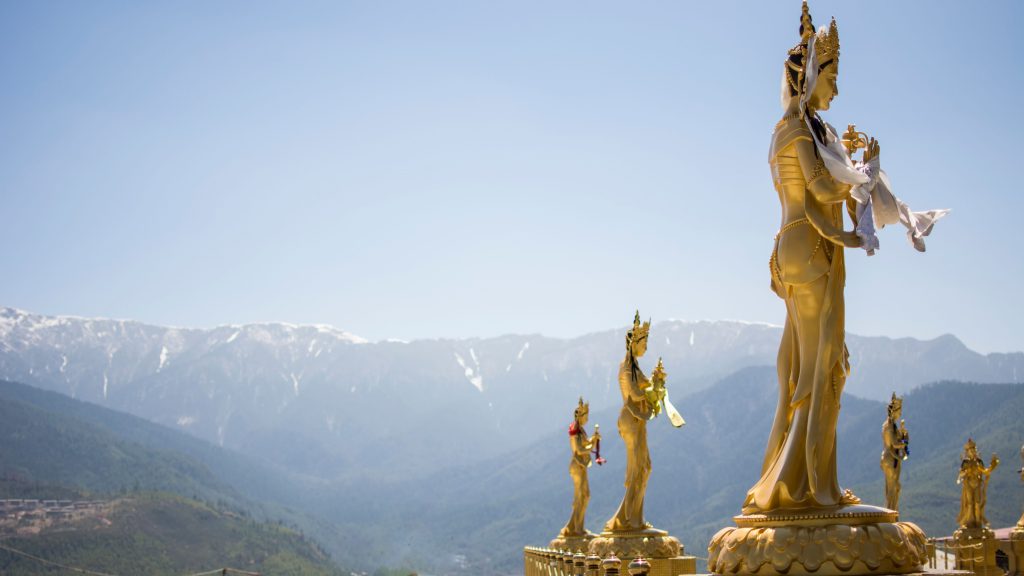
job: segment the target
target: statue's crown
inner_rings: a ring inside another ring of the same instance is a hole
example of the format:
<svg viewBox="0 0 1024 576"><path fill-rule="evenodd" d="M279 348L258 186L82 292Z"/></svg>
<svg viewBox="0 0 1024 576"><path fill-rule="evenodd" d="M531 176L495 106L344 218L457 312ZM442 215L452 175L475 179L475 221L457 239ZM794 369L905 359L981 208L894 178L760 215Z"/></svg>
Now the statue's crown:
<svg viewBox="0 0 1024 576"><path fill-rule="evenodd" d="M815 50L820 64L833 59L838 60L840 48L839 34L837 24L835 18L833 17L828 28L822 27L817 33L815 43Z"/></svg>
<svg viewBox="0 0 1024 576"><path fill-rule="evenodd" d="M806 74L806 68L809 58L807 51L809 41L814 37L814 49L819 65L833 61L838 61L839 53L839 36L837 24L833 17L828 28L823 27L816 32L806 0L804 0L802 6L799 43L788 52L790 58L787 62L787 66L796 74L796 78L788 77L790 85L797 94L803 90L803 80Z"/></svg>
<svg viewBox="0 0 1024 576"><path fill-rule="evenodd" d="M897 408L902 408L902 404L903 398L898 396L893 391L889 407L890 411Z"/></svg>
<svg viewBox="0 0 1024 576"><path fill-rule="evenodd" d="M585 414L589 413L589 404L584 402L582 395L579 399L579 403L576 412L576 416L578 417Z"/></svg>
<svg viewBox="0 0 1024 576"><path fill-rule="evenodd" d="M973 452L976 452L977 448L976 449L976 444L973 440L973 438L969 438L965 444L964 449L965 454L969 454Z"/></svg>
<svg viewBox="0 0 1024 576"><path fill-rule="evenodd" d="M631 341L643 336L648 336L650 325L650 319L642 324L640 318L638 309L636 312L632 329L627 336Z"/></svg>

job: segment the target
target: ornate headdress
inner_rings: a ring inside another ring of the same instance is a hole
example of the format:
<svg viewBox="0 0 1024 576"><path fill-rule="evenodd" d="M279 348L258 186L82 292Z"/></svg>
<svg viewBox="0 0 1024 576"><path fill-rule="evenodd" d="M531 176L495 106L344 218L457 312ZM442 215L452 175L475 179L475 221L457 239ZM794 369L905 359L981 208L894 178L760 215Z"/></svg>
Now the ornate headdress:
<svg viewBox="0 0 1024 576"><path fill-rule="evenodd" d="M806 0L803 0L800 29L800 42L788 51L784 74L784 88L788 86L783 95L783 103L784 109L788 103L790 88L793 94L801 96L811 91L817 75L817 66L839 60L839 37L837 24L833 17L828 28L822 27L816 33ZM807 80L811 81L809 87Z"/></svg>
<svg viewBox="0 0 1024 576"><path fill-rule="evenodd" d="M971 437L969 438L964 447L964 456L965 458L969 457L972 453L977 454L977 449L976 444Z"/></svg>
<svg viewBox="0 0 1024 576"><path fill-rule="evenodd" d="M891 400L888 407L888 411L890 415L897 410L901 410L903 398L896 396L895 391L892 394Z"/></svg>
<svg viewBox="0 0 1024 576"><path fill-rule="evenodd" d="M645 337L648 335L650 326L650 319L642 324L641 323L639 313L637 309L634 320L633 327L627 334L627 343L633 342L641 337Z"/></svg>
<svg viewBox="0 0 1024 576"><path fill-rule="evenodd" d="M579 403L574 413L574 415L577 419L583 415L588 414L589 410L589 404L584 402L582 395L579 399Z"/></svg>

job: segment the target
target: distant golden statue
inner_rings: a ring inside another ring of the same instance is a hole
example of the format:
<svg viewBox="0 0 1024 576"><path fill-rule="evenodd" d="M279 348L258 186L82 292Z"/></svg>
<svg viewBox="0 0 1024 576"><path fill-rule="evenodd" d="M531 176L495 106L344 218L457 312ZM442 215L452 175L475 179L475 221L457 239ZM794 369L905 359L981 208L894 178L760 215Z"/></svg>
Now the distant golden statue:
<svg viewBox="0 0 1024 576"><path fill-rule="evenodd" d="M969 439L965 445L957 483L961 485L961 506L957 521L961 528L986 528L990 525L985 515L985 508L989 478L991 474L998 466L1000 462L994 453L991 458L990 465L986 467L983 460L979 457L977 447L973 439Z"/></svg>
<svg viewBox="0 0 1024 576"><path fill-rule="evenodd" d="M901 488L900 477L902 461L909 457L909 434L901 417L902 405L902 398L898 397L893 393L891 401L888 407L888 414L882 428L883 450L880 463L885 479L886 507L897 512Z"/></svg>
<svg viewBox="0 0 1024 576"><path fill-rule="evenodd" d="M666 373L660 359L653 375L653 381L647 378L640 368L638 361L646 352L650 325L649 321L641 324L638 310L632 328L626 335L626 355L620 366L618 377L623 404L618 421L618 430L625 443L626 454L625 494L616 513L605 525L605 532L629 532L644 531L663 535L667 533L653 529L644 519L643 509L645 494L651 466L647 442L646 422L658 415L663 405L672 423L677 427L684 425L683 420L669 400L665 386Z"/></svg>
<svg viewBox="0 0 1024 576"><path fill-rule="evenodd" d="M1024 445L1022 445L1020 452L1021 463L1021 467L1018 471L1021 481L1024 482ZM1024 531L1024 512L1022 512L1022 516L1017 523L1016 528L1017 531L1020 532Z"/></svg>
<svg viewBox="0 0 1024 576"><path fill-rule="evenodd" d="M589 502L590 496L588 477L588 469L592 464L591 455L599 445L600 439L599 429L595 426L595 434L589 438L585 429L589 416L589 404L584 403L582 396L574 413L574 419L568 430L570 446L572 450L572 457L569 467L569 474L572 479L574 488L574 497L571 517L559 534L560 537L581 537L594 535L585 529L585 512ZM603 460L597 452L598 463L602 464Z"/></svg>
<svg viewBox="0 0 1024 576"><path fill-rule="evenodd" d="M638 311L633 326L626 336L626 355L620 366L618 377L623 404L618 421L618 429L626 447L625 494L615 515L606 524L605 531L636 531L652 528L644 521L643 507L646 488L651 469L651 463L648 449L646 423L654 414L654 408L647 398L646 391L653 386L640 369L638 359L646 353L650 322L641 323Z"/></svg>

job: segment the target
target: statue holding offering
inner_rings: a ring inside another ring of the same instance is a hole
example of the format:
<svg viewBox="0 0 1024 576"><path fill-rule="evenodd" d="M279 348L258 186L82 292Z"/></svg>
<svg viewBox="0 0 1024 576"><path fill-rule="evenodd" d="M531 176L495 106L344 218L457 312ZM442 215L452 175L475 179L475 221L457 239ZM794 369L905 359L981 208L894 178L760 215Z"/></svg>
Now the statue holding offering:
<svg viewBox="0 0 1024 576"><path fill-rule="evenodd" d="M569 520L560 532L559 537L590 537L594 535L587 531L584 524L585 512L589 502L590 494L588 478L588 470L592 464L591 454L596 452L599 466L605 462L596 451L600 441L600 434L596 424L594 435L589 438L585 429L589 415L589 404L585 403L581 397L574 413L574 419L568 430L569 440L572 451L572 458L569 465L569 474L572 479L574 488L574 495L572 513Z"/></svg>
<svg viewBox="0 0 1024 576"><path fill-rule="evenodd" d="M985 466L983 461L978 454L976 443L970 437L965 445L959 474L956 482L961 486L961 507L957 519L958 524L961 528L974 529L987 528L990 524L985 516L985 508L989 478L991 474L998 466L1000 462L997 456L993 453L989 466Z"/></svg>
<svg viewBox="0 0 1024 576"><path fill-rule="evenodd" d="M897 512L901 488L900 477L902 461L907 459L909 455L909 434L901 417L902 405L902 398L898 397L893 393L891 401L888 407L888 414L882 430L883 448L880 465L885 477L886 507Z"/></svg>
<svg viewBox="0 0 1024 576"><path fill-rule="evenodd" d="M633 326L626 336L626 356L620 365L619 381L623 404L618 421L618 430L626 445L625 495L615 515L605 525L605 532L628 532L647 531L663 534L644 520L643 509L646 488L651 469L647 440L646 422L658 416L662 401L676 426L682 426L682 419L667 400L664 366L660 362L650 380L645 376L639 366L638 359L646 353L650 321L641 324L638 310L635 315Z"/></svg>

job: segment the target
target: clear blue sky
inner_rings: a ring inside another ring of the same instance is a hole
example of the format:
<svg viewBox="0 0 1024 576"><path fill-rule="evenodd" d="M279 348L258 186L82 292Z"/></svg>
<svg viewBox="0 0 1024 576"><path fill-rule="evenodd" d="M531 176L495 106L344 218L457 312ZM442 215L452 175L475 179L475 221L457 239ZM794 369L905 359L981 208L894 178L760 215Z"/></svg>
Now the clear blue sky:
<svg viewBox="0 0 1024 576"><path fill-rule="evenodd" d="M784 306L770 293L767 261L780 215L766 160L770 133L779 116L779 80L784 53L796 42L800 2L423 2L400 2L5 2L0 5L0 267L0 304L42 313L129 318L153 323L198 326L269 320L328 323L372 339L489 336L512 332L570 336L627 324L635 307L656 319L736 319L782 323ZM980 352L1024 350L1021 164L1024 2L821 2L810 4L818 26L837 16L842 43L840 94L826 118L840 129L852 122L881 141L883 162L899 195L916 209L952 207L921 255L912 250L900 229L886 229L877 256L848 255L847 329L860 334L929 338L951 332Z"/></svg>

